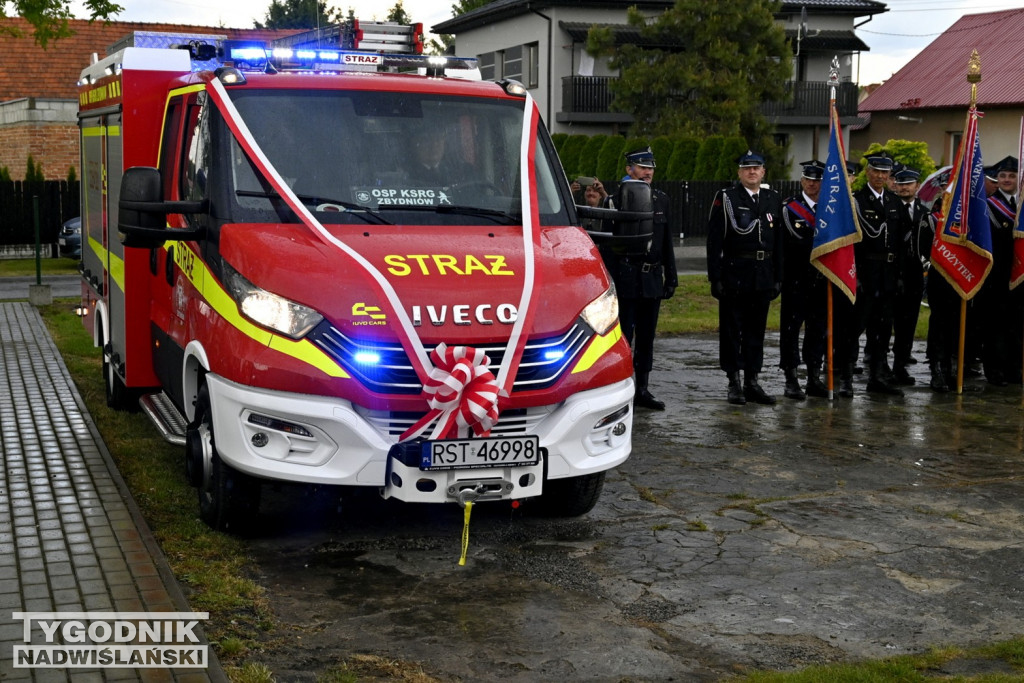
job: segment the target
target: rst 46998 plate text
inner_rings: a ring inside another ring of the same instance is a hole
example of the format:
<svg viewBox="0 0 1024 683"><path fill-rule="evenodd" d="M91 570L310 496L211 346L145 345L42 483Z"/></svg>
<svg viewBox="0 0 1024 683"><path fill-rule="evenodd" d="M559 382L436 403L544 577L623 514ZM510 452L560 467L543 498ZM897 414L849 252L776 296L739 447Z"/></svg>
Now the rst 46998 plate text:
<svg viewBox="0 0 1024 683"><path fill-rule="evenodd" d="M540 457L539 439L535 436L467 439L428 441L422 443L420 469L467 469L535 465L539 463Z"/></svg>

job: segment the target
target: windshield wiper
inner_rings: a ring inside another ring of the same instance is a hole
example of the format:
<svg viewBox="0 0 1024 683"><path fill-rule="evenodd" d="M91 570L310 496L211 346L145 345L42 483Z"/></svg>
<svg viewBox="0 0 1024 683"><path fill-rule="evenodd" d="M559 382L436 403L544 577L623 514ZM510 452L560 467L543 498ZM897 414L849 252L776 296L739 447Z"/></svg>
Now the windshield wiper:
<svg viewBox="0 0 1024 683"><path fill-rule="evenodd" d="M393 205L389 204L379 206L377 211L390 210L419 211L426 211L443 214L452 214L476 216L490 218L497 223L521 223L519 216L505 211L470 206L445 204L437 205Z"/></svg>
<svg viewBox="0 0 1024 683"><path fill-rule="evenodd" d="M374 210L359 204L312 195L296 194L297 198L307 204L332 204L347 210L343 213L347 215L354 215L368 223L393 225L392 223L381 216ZM258 191L237 189L236 196L271 198L281 198L280 192L272 191Z"/></svg>

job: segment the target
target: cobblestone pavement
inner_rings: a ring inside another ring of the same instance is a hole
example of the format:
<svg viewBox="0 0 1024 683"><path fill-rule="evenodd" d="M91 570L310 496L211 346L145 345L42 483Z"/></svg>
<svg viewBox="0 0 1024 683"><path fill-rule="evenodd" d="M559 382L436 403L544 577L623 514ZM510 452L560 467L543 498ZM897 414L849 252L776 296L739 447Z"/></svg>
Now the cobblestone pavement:
<svg viewBox="0 0 1024 683"><path fill-rule="evenodd" d="M26 303L0 303L0 450L4 465L0 473L0 680L81 681L123 680L200 682L226 680L211 649L209 669L76 668L68 669L15 668L13 647L26 644L22 620L15 612L189 612L187 604L156 543L130 497L36 309ZM31 644L43 644L43 631L33 622Z"/></svg>

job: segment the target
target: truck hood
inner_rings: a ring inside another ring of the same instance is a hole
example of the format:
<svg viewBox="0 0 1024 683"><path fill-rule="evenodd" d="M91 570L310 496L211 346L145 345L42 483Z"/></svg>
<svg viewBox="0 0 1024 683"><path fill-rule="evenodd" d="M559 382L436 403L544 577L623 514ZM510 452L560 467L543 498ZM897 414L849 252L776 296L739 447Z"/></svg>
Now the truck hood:
<svg viewBox="0 0 1024 683"><path fill-rule="evenodd" d="M334 236L356 251L393 288L398 304L423 343L475 344L507 340L522 306L524 288L530 279L521 226L330 226ZM341 332L368 340L389 341L401 338L401 317L366 267L339 247L317 238L298 225L229 225L221 230L221 255L254 285L319 311ZM585 232L575 226L544 227L533 256L533 294L528 303L534 316L528 336L557 334L573 323L586 305L606 291L610 283L594 245Z"/></svg>

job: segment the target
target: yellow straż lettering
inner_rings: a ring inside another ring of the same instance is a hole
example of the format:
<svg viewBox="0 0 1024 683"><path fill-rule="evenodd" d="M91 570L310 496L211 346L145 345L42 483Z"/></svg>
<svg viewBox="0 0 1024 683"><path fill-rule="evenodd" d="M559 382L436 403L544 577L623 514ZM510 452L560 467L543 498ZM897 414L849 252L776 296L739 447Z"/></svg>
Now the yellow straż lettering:
<svg viewBox="0 0 1024 683"><path fill-rule="evenodd" d="M463 275L466 274L458 268L456 257L449 255L434 255L433 260L437 267L439 275L445 275L448 267L456 274Z"/></svg>
<svg viewBox="0 0 1024 683"><path fill-rule="evenodd" d="M506 270L505 256L501 255L484 255L484 257L490 261L491 266L490 275L515 275L511 270Z"/></svg>
<svg viewBox="0 0 1024 683"><path fill-rule="evenodd" d="M409 275L411 271L410 267L405 261L404 257L397 255L386 255L384 261L390 266L388 270L392 275L399 276Z"/></svg>

